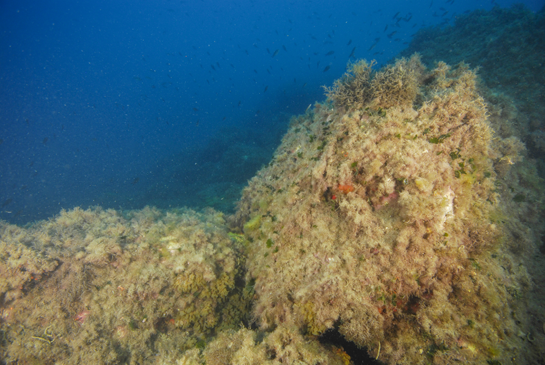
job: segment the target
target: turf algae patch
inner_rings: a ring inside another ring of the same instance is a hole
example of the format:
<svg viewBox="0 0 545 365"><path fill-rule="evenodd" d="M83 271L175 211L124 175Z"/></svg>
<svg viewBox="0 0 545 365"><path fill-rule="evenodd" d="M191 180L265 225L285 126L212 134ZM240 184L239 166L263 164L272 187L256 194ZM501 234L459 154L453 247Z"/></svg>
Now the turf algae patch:
<svg viewBox="0 0 545 365"><path fill-rule="evenodd" d="M338 365L350 365L350 357L341 348L319 344L318 339L311 339L302 335L296 326L280 326L268 333L243 328L237 331L224 332L207 345L204 351L193 350L186 353L177 363L182 364L195 364L218 365L245 364L253 365L268 364L272 365L291 364L302 364L317 365L321 364Z"/></svg>

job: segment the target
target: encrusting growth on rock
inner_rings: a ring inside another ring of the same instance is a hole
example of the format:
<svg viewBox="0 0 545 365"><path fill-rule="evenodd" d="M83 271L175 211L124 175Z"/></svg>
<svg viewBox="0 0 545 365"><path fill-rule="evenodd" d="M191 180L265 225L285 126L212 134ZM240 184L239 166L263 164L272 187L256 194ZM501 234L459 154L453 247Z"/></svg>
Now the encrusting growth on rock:
<svg viewBox="0 0 545 365"><path fill-rule="evenodd" d="M165 213L151 208L128 212L124 216L115 211L97 209L64 211L56 218L38 223L25 229L4 223L0 223L0 278L2 341L0 345L7 362L32 363L147 363L149 358L166 359L176 358L185 350L194 348L198 342L217 331L237 328L245 318L248 302L244 288L235 284L243 272L242 242L230 239L222 214L211 209L199 213L186 209Z"/></svg>

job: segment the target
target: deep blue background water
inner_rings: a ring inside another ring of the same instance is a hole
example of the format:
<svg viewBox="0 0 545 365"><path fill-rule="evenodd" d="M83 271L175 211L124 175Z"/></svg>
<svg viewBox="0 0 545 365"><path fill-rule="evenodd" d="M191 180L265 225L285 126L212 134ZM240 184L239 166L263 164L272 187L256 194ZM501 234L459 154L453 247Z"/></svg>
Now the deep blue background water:
<svg viewBox="0 0 545 365"><path fill-rule="evenodd" d="M290 115L301 113L312 103L324 99L322 85L329 85L342 75L351 54L356 58L376 59L379 66L389 61L407 46L415 32L422 27L451 24L457 15L470 10L511 6L511 0L477 1L462 0L388 1L288 1L284 0L236 1L163 1L159 0L103 1L48 1L0 0L0 219L22 223L51 216L63 208L94 205L125 209L158 203L155 199L145 200L154 191L168 202L170 193L188 186L192 178L198 187L200 177L183 167L176 174L189 173L183 179L164 181L169 164L199 165L203 155L194 151L210 151L210 144L237 143L240 133L224 134L225 128L234 128L256 138L255 144L271 153L286 127ZM544 0L528 0L522 3L537 12L543 7ZM171 200L177 205L184 204L184 198ZM241 152L240 160L249 157Z"/></svg>

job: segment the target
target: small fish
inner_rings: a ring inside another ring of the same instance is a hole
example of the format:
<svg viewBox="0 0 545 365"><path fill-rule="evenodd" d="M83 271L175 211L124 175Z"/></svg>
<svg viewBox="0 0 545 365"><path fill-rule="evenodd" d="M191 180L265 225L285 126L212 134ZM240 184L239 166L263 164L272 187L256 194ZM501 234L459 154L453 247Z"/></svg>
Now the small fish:
<svg viewBox="0 0 545 365"><path fill-rule="evenodd" d="M272 55L272 57L275 57L279 52L279 51L277 48Z"/></svg>
<svg viewBox="0 0 545 365"><path fill-rule="evenodd" d="M351 52L349 56L349 58L353 58L355 53L356 47L354 47Z"/></svg>
<svg viewBox="0 0 545 365"><path fill-rule="evenodd" d="M352 42L352 39L351 38L347 44L348 47Z"/></svg>
<svg viewBox="0 0 545 365"><path fill-rule="evenodd" d="M286 49L285 45L282 45L282 48L285 49L283 50L287 52L287 47Z"/></svg>
<svg viewBox="0 0 545 365"><path fill-rule="evenodd" d="M336 52L332 51L330 51L326 53L325 56L329 56L334 54Z"/></svg>
<svg viewBox="0 0 545 365"><path fill-rule="evenodd" d="M388 29L388 25L386 25L384 31L382 32L384 32Z"/></svg>
<svg viewBox="0 0 545 365"><path fill-rule="evenodd" d="M216 67L215 69L214 65L210 64L212 65L210 65L213 70L216 71Z"/></svg>
<svg viewBox="0 0 545 365"><path fill-rule="evenodd" d="M44 138L42 143L45 145L47 144L48 140L48 138L46 137Z"/></svg>
<svg viewBox="0 0 545 365"><path fill-rule="evenodd" d="M241 99L238 103L239 108L241 105Z"/></svg>
<svg viewBox="0 0 545 365"><path fill-rule="evenodd" d="M5 200L1 206L1 208L3 208L8 205L12 202L12 198L7 198L9 199Z"/></svg>
<svg viewBox="0 0 545 365"><path fill-rule="evenodd" d="M134 185L139 182L139 177L137 177L133 180L132 185Z"/></svg>
<svg viewBox="0 0 545 365"><path fill-rule="evenodd" d="M391 39L393 36L394 35L398 32L396 31L398 30L394 31L391 33L386 36Z"/></svg>
<svg viewBox="0 0 545 365"><path fill-rule="evenodd" d="M264 91L265 93L268 89L268 85L264 88Z"/></svg>
<svg viewBox="0 0 545 365"><path fill-rule="evenodd" d="M328 64L324 69L323 71L324 73L327 72L330 68L330 67Z"/></svg>
<svg viewBox="0 0 545 365"><path fill-rule="evenodd" d="M377 44L377 42L372 45L371 46L368 50L368 52L375 48Z"/></svg>
<svg viewBox="0 0 545 365"><path fill-rule="evenodd" d="M393 17L392 19L395 19L400 13L401 12L397 12Z"/></svg>

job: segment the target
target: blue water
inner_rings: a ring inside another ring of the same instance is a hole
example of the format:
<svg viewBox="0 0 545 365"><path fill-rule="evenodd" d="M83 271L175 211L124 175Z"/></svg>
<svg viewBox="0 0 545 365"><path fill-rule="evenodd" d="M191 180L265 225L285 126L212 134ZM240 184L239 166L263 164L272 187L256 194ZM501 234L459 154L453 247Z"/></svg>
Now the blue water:
<svg viewBox="0 0 545 365"><path fill-rule="evenodd" d="M43 1L1 0L0 9L0 219L20 224L49 217L63 209L96 205L119 209L140 208L148 204L164 207L216 204L219 209L230 207L221 205L224 189L237 192L262 164L267 162L288 124L290 115L301 113L313 102L325 100L322 85L330 85L341 76L350 58L376 59L379 66L389 61L407 46L415 32L422 27L449 25L459 14L476 9L488 10L495 6L508 7L514 2L509 0L479 1L460 0L438 1L268 1L163 1L159 0L103 1ZM545 5L543 0L525 0L524 4L533 11L538 11Z"/></svg>

